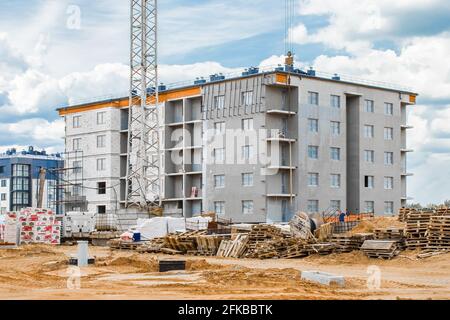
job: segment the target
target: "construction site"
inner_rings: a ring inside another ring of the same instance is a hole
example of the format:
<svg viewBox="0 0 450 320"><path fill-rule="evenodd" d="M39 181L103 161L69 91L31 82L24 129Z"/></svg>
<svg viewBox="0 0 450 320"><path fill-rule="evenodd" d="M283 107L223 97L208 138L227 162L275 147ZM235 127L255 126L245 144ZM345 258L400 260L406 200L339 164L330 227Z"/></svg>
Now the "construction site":
<svg viewBox="0 0 450 320"><path fill-rule="evenodd" d="M300 68L296 65L291 33L296 1L286 0L285 64L265 68L249 67L236 74L214 74L185 83L161 84L158 73L158 23L157 0L131 0L130 94L54 107L65 124L65 151L51 156L31 148L21 153L10 149L0 160L2 187L9 197L2 197L0 219L0 299L85 300L354 300L450 299L450 208L443 206L427 209L414 209L409 206L407 155L414 150L407 148L408 126L408 109L416 105L419 94L406 87Z"/></svg>

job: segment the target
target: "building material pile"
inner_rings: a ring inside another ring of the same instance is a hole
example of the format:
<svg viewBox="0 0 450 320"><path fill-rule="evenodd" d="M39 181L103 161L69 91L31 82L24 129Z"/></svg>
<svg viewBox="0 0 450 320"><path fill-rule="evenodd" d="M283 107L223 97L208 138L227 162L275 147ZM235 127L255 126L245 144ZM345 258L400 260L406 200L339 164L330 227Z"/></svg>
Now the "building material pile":
<svg viewBox="0 0 450 320"><path fill-rule="evenodd" d="M397 245L400 250L405 250L406 248L406 241L405 230L400 228L379 228L374 230L374 239L377 240L389 240L396 241Z"/></svg>
<svg viewBox="0 0 450 320"><path fill-rule="evenodd" d="M370 258L392 259L399 254L401 250L397 247L397 241L385 240L367 240L362 244L361 250Z"/></svg>
<svg viewBox="0 0 450 320"><path fill-rule="evenodd" d="M234 240L222 241L219 249L217 255L222 257L245 258L267 259L276 258L295 258L307 256L308 252L305 247L306 241L301 239L294 238L290 235L286 235L282 230L274 226L268 225L254 225L248 234L240 233L236 235Z"/></svg>
<svg viewBox="0 0 450 320"><path fill-rule="evenodd" d="M364 233L350 234L346 234L333 234L330 241L335 244L335 252L340 253L346 253L351 252L356 250L360 250L361 247L365 240L373 240L373 233Z"/></svg>
<svg viewBox="0 0 450 320"><path fill-rule="evenodd" d="M15 214L9 214L7 215L2 215L0 225L0 245L8 246L15 245L19 244L19 226L17 222L17 218Z"/></svg>
<svg viewBox="0 0 450 320"><path fill-rule="evenodd" d="M450 212L446 211L438 211L437 213L431 216L430 222L428 226L427 239L427 244L426 249L434 251L445 250L450 250Z"/></svg>
<svg viewBox="0 0 450 320"><path fill-rule="evenodd" d="M34 243L45 244L60 244L61 238L61 222L56 220L56 216L51 210L34 208L25 208L18 212L11 212L6 215L4 231L4 242L12 244L30 244Z"/></svg>
<svg viewBox="0 0 450 320"><path fill-rule="evenodd" d="M428 241L427 237L427 233L428 227L430 223L430 219L433 214L433 211L420 211L412 210L408 212L406 219L406 245L408 249L418 249L416 248L424 249L427 245Z"/></svg>
<svg viewBox="0 0 450 320"><path fill-rule="evenodd" d="M270 259L273 258L295 258L307 256L308 252L305 247L306 241L301 239L295 238L284 233L280 228L270 225L254 225L248 233L236 233L234 240L223 240L216 255L218 256L225 257L242 258Z"/></svg>

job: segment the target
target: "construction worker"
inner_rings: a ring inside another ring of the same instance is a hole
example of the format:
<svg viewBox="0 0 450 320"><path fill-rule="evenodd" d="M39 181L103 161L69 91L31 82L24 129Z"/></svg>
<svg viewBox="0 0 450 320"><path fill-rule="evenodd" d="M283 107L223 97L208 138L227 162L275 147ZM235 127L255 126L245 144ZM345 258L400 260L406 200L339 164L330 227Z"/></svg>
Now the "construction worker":
<svg viewBox="0 0 450 320"><path fill-rule="evenodd" d="M339 221L341 222L345 222L345 218L346 216L345 212L344 212L340 210L338 211L339 215Z"/></svg>

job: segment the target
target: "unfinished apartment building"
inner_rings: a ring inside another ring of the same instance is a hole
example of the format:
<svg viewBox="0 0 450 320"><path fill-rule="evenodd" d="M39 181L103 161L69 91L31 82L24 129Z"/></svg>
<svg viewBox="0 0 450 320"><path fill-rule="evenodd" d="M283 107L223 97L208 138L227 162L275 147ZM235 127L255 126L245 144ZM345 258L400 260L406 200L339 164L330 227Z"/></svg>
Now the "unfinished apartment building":
<svg viewBox="0 0 450 320"><path fill-rule="evenodd" d="M411 151L406 148L408 106L415 104L417 93L364 82L348 81L336 76L328 77L318 76L312 69L308 72L286 72L280 69L265 73L253 68L238 76L229 78L219 75L179 88L161 87L159 96L162 125L162 190L165 215L189 217L212 211L235 222L287 222L296 211L313 213L336 209L379 214L392 214L407 202L407 153ZM87 199L89 211L106 212L118 210L124 214L127 153L128 97L61 108L58 113L66 119L66 151L80 150L83 154L84 195Z"/></svg>

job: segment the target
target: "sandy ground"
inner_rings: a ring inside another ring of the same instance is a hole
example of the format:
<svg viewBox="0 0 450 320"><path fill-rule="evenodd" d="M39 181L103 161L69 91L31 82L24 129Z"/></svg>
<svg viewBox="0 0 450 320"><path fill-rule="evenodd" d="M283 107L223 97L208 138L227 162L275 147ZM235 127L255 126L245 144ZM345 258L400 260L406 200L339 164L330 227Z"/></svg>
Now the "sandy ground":
<svg viewBox="0 0 450 320"><path fill-rule="evenodd" d="M326 256L311 256L305 259L283 260L259 260L192 257L180 257L133 253L128 251L111 251L107 248L91 247L89 253L97 258L95 266L83 268L78 283L75 271L67 266L67 256L76 252L76 247L62 246L58 247L38 246L24 246L18 249L0 250L0 299L175 299L179 300L188 299L450 299L450 254L414 261L416 252L407 252L391 261L369 259L359 252ZM307 282L300 280L300 272L306 270L318 270L345 276L346 285L342 288L334 286L330 287ZM157 259L162 257L168 259L179 258L187 260L187 271L161 274L157 272ZM368 287L367 283L373 283L371 275L373 270L381 272L381 285L379 289Z"/></svg>

